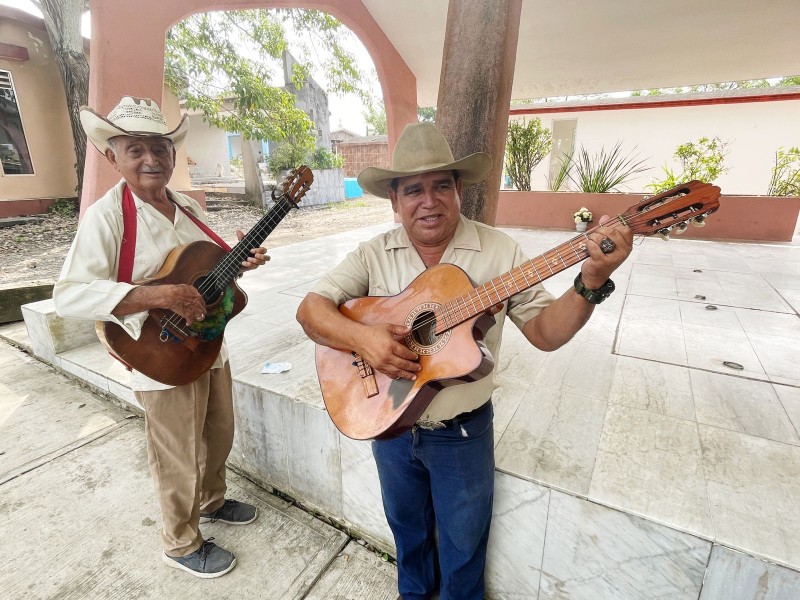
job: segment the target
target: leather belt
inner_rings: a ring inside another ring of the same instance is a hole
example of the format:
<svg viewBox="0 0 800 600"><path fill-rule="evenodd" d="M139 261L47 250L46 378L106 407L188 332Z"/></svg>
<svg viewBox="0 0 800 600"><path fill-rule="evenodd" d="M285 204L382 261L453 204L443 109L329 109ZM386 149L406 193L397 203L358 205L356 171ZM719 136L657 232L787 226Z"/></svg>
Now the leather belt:
<svg viewBox="0 0 800 600"><path fill-rule="evenodd" d="M487 409L490 404L490 400L488 400L479 407L471 411L461 413L450 419L438 421L434 420L419 420L414 424L419 428L427 430L431 430L448 429L457 427L459 423L465 422L476 416L482 411Z"/></svg>

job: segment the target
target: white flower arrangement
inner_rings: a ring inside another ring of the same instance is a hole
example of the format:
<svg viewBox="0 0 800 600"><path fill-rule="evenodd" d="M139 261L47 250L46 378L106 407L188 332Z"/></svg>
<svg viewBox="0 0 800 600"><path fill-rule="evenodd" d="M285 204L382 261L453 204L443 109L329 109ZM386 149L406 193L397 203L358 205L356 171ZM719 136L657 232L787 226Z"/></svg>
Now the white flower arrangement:
<svg viewBox="0 0 800 600"><path fill-rule="evenodd" d="M592 221L593 217L592 213L585 207L581 207L581 208L573 214L575 223L588 222Z"/></svg>

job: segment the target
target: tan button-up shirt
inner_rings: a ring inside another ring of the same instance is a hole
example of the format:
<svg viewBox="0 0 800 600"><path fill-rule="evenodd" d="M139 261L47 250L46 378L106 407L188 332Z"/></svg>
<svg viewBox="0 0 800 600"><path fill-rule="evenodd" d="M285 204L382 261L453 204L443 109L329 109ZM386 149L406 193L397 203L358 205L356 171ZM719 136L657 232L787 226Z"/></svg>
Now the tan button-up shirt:
<svg viewBox="0 0 800 600"><path fill-rule="evenodd" d="M316 284L312 291L331 300L338 305L350 299L367 296L393 296L403 291L426 267L402 226L361 244L336 267ZM472 283L477 286L518 266L528 260L516 242L505 234L489 226L469 220L462 216L453 238L443 254L441 262L458 266L468 275ZM448 387L437 393L420 420L444 420L477 408L490 398L492 392L498 385L494 369L490 375L475 382ZM555 299L540 285L536 285L511 297L495 318L497 322L488 332L484 342L498 365L504 320L507 315L520 329ZM401 324L405 318L398 316L397 324Z"/></svg>
<svg viewBox="0 0 800 600"><path fill-rule="evenodd" d="M125 181L121 181L88 209L84 215L53 291L53 299L57 313L64 317L113 322L121 326L133 339L138 339L149 312L145 311L120 317L113 316L112 312L119 302L136 286L116 281L121 240L123 235L122 192ZM170 222L165 216L134 194L137 223L136 243L132 279L136 281L153 276L160 268L171 251L177 246L196 241L212 241L182 210L176 209L174 222ZM153 380L134 370L131 377L132 390L147 391L166 389L171 387ZM169 191L171 198L205 222L203 210L196 201L185 195ZM224 343L213 368L222 367L229 357Z"/></svg>

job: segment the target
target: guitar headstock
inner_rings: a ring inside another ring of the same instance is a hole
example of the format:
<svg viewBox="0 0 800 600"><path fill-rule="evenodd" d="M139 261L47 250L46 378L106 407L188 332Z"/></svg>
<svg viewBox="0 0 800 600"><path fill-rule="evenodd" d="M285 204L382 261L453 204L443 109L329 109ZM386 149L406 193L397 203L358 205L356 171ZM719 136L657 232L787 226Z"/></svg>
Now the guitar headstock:
<svg viewBox="0 0 800 600"><path fill-rule="evenodd" d="M647 197L627 210L624 214L620 215L620 220L631 228L635 234L651 235L656 233L666 239L673 229L678 233L683 233L687 228L687 223L701 227L705 225L705 218L719 208L720 187L694 180L680 185L651 197Z"/></svg>
<svg viewBox="0 0 800 600"><path fill-rule="evenodd" d="M278 187L282 190L276 198L276 192L278 188L274 189L272 193L273 199L277 201L278 198L284 198L296 206L308 190L313 182L314 178L312 170L307 165L301 165L290 172L282 184Z"/></svg>

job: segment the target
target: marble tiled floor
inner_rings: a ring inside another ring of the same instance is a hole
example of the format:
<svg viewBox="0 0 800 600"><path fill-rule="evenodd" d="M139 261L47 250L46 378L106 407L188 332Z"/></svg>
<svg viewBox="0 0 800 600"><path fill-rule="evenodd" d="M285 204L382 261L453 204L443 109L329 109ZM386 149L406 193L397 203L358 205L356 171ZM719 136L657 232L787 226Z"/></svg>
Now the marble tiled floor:
<svg viewBox="0 0 800 600"><path fill-rule="evenodd" d="M637 240L632 257L614 274L617 290L570 343L553 353L542 353L531 347L511 323L507 323L499 367L502 386L494 395L497 470L704 538L800 570L800 376L793 367L800 364L800 317L800 240L785 245L648 239ZM251 300L242 315L232 321L227 331L233 369L238 382L293 395L296 401L320 405L319 388L310 383L313 372L313 349L294 320L294 310L313 283L358 243L393 225L389 223L273 250L270 264L241 280ZM532 257L571 238L569 232L505 229ZM578 267L570 268L544 283L557 296L570 287ZM279 379L259 373L264 361L288 359L294 367ZM87 366L100 358L87 347L71 351L69 359L96 373L103 369ZM725 367L725 363L738 363L743 369Z"/></svg>
<svg viewBox="0 0 800 600"><path fill-rule="evenodd" d="M647 238L638 242L630 259L614 277L620 291L597 309L588 325L568 345L542 358L510 329L506 335L504 386L498 393L502 421L497 440L498 469L797 568L800 564L800 489L797 482L800 476L800 342L800 244L727 243ZM531 256L562 242L567 233L509 230ZM544 283L556 294L567 288L576 268Z"/></svg>

